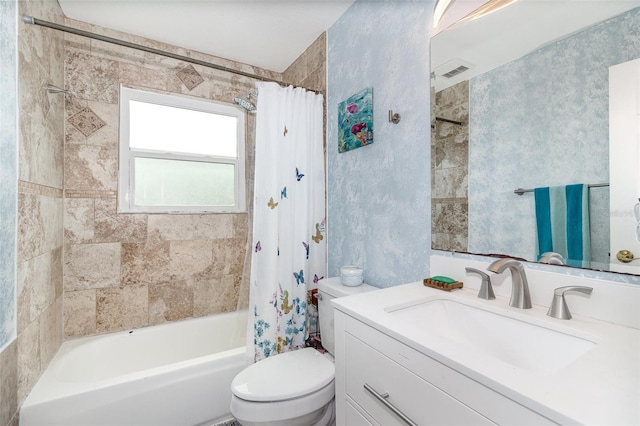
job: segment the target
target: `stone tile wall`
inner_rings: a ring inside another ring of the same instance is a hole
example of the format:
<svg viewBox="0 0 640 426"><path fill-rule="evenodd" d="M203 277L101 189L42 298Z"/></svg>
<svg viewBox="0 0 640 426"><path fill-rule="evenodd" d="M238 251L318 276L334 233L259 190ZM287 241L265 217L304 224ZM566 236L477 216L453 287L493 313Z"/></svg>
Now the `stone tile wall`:
<svg viewBox="0 0 640 426"><path fill-rule="evenodd" d="M64 328L66 337L75 337L138 327L233 310L248 305L248 260L245 256L248 235L251 228L249 214L203 214L183 215L143 214L117 214L118 126L118 97L120 85L141 89L192 96L230 103L235 96L243 97L254 88L255 80L244 77L75 36L67 35L65 57L66 88L76 95L67 100L65 120L64 269ZM322 91L325 86L325 43L323 35L286 71L285 75L214 57L68 19L67 25L230 67ZM249 113L247 123L246 165L249 212L253 198L254 138L255 116Z"/></svg>
<svg viewBox="0 0 640 426"><path fill-rule="evenodd" d="M454 251L467 251L468 243L468 183L469 135L468 127L469 117L469 82L465 81L443 90L435 94L435 116L463 122L463 126L431 119L435 127L432 131L432 248L441 250Z"/></svg>
<svg viewBox="0 0 640 426"><path fill-rule="evenodd" d="M318 37L300 56L300 57L285 70L283 74L283 81L298 86L326 93L326 32Z"/></svg>
<svg viewBox="0 0 640 426"><path fill-rule="evenodd" d="M66 88L76 95L67 100L64 124L66 131L64 167L65 173L64 204L64 337L76 337L138 327L234 310L248 300L248 286L241 286L245 261L245 249L249 232L248 214L117 214L118 137L119 119L118 97L120 85L146 90L184 95L231 103L234 97L243 97L255 87L253 79L72 35L66 35L65 64ZM280 80L280 74L67 19L67 25L253 73ZM254 157L254 115L249 114L247 122L246 161L248 200L252 200Z"/></svg>
<svg viewBox="0 0 640 426"><path fill-rule="evenodd" d="M17 280L17 340L0 354L0 424L17 425L19 407L60 346L62 339L62 201L63 185L64 99L62 94L50 94L45 90L48 84L64 87L63 36L49 29L25 24L19 21L17 26L18 40L18 102L19 132L18 157ZM62 23L64 18L56 1L18 1L18 16L32 15L45 20Z"/></svg>

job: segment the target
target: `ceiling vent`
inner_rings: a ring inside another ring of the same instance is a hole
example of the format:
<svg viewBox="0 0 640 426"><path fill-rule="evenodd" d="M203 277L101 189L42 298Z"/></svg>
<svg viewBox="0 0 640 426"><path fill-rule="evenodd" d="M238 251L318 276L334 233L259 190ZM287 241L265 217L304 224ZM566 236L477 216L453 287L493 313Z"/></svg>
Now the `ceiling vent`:
<svg viewBox="0 0 640 426"><path fill-rule="evenodd" d="M458 58L455 58L448 61L444 64L436 68L434 72L437 77L443 77L449 79L453 77L462 74L470 69L475 66L468 62L462 60Z"/></svg>
<svg viewBox="0 0 640 426"><path fill-rule="evenodd" d="M443 77L450 78L455 76L463 72L468 70L469 68L463 65L460 65L460 66L442 75Z"/></svg>

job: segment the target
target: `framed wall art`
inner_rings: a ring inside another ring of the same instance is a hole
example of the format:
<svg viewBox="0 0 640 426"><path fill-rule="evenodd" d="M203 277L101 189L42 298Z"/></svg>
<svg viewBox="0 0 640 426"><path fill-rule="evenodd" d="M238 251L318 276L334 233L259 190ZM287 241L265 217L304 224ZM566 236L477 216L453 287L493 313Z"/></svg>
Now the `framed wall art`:
<svg viewBox="0 0 640 426"><path fill-rule="evenodd" d="M367 88L355 94L339 104L338 109L338 151L341 153L365 146L373 143L373 111L372 88Z"/></svg>

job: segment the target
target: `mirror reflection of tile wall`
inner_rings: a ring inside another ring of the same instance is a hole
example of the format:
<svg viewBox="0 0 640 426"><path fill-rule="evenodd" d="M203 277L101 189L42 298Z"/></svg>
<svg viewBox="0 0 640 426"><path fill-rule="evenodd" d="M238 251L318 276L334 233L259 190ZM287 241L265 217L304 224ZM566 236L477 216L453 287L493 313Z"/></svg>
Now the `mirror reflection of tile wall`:
<svg viewBox="0 0 640 426"><path fill-rule="evenodd" d="M436 249L460 251L467 251L468 241L468 181L469 133L467 124L469 120L469 81L465 81L436 93L431 143L432 147L432 248ZM465 123L461 125L436 120L435 116Z"/></svg>

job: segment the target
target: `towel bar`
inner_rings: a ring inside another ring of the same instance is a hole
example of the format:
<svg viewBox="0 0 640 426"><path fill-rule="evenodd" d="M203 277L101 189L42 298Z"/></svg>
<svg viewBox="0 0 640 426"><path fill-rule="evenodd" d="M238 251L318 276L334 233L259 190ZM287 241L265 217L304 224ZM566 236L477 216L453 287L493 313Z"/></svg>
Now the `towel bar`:
<svg viewBox="0 0 640 426"><path fill-rule="evenodd" d="M515 190L514 189L514 193L518 195L522 195L525 193L532 192L535 190L533 189L527 189L519 188ZM600 183L598 184L589 184L588 186L589 188L600 187L608 187L610 183Z"/></svg>

